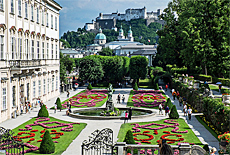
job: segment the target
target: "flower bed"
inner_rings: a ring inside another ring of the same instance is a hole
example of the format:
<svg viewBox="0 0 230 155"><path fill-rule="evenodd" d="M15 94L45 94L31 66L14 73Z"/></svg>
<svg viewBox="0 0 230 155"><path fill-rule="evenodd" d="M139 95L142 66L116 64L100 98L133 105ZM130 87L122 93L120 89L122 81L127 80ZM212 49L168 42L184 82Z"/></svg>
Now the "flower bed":
<svg viewBox="0 0 230 155"><path fill-rule="evenodd" d="M59 120L52 118L53 117L47 118L40 117L38 118L34 118L14 129L13 130L16 134L14 137L15 140L24 142L25 146L26 146L24 152L25 153L33 152L34 153L39 153L39 149L42 138L44 135L45 130L49 130L51 136L55 143L55 154L60 154L64 151L65 151L68 146L72 141L74 139L78 136L81 131L86 125L85 123L72 123ZM46 125L51 125L54 124L53 126L48 126Z"/></svg>
<svg viewBox="0 0 230 155"><path fill-rule="evenodd" d="M124 138L123 139L123 134L125 134L130 129L133 133L134 139L137 144L144 144L157 145L160 139L166 139L168 144L172 144L175 145L179 142L180 143L189 142L190 144L194 144L201 145L201 142L193 132L188 126L183 119L172 120L170 119L166 119L162 120L153 122L147 122L131 123L127 123L122 125L118 135L118 142L122 142Z"/></svg>
<svg viewBox="0 0 230 155"><path fill-rule="evenodd" d="M108 97L107 92L107 90L87 90L85 91L84 91L69 99L73 101L72 102L71 106L74 107L96 107L100 106L105 103ZM67 108L67 99L62 105L63 108Z"/></svg>
<svg viewBox="0 0 230 155"><path fill-rule="evenodd" d="M162 104L163 107L165 102L166 102L166 98L165 95L162 94L163 92L159 90L137 90L139 91L134 90L133 92L132 90L131 98L131 102L134 107L144 107L151 108L158 107L161 102Z"/></svg>

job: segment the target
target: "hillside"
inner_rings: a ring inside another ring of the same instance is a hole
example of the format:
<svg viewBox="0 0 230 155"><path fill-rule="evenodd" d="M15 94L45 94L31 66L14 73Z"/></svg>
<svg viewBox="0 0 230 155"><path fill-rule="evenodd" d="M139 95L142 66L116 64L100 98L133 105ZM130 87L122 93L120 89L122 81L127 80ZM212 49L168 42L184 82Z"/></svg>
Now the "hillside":
<svg viewBox="0 0 230 155"><path fill-rule="evenodd" d="M129 29L130 24L131 25L133 34L134 40L148 45L150 44L154 44L157 42L158 38L156 31L162 28L162 25L158 23L152 23L148 26L145 25L145 20L143 19L136 19L128 22L126 21L117 21L117 25L116 26L119 30L122 23L122 27L124 31L124 34L126 37ZM65 32L61 38L62 39L66 39L67 43L68 41L70 45L73 48L79 47L84 48L88 45L93 43L96 34L91 32L87 32L83 29L78 28L78 31L68 31L66 34ZM109 42L117 40L117 35L118 37L119 33L113 30L110 30L106 29L108 30L103 30L104 35L105 34L107 38L107 42Z"/></svg>

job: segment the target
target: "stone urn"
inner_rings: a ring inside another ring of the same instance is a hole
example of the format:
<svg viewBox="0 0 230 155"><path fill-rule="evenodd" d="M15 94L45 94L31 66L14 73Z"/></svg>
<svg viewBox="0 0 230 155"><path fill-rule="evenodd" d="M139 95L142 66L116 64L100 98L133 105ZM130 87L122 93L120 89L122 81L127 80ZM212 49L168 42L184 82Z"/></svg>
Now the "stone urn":
<svg viewBox="0 0 230 155"><path fill-rule="evenodd" d="M230 95L223 95L222 97L222 101L225 105L226 106L230 104Z"/></svg>

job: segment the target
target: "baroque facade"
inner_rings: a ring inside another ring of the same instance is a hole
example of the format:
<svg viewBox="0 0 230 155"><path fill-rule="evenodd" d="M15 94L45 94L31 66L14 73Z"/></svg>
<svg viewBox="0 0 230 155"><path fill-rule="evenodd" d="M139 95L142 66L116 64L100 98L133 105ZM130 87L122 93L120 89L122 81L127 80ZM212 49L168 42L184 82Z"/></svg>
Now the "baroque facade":
<svg viewBox="0 0 230 155"><path fill-rule="evenodd" d="M45 102L54 97L59 95L59 39L59 12L62 7L53 0L0 0L0 76L1 80L0 87L0 122L7 120L15 116L15 112L20 111L20 104L25 104L25 102L30 102L34 106L38 99L42 100Z"/></svg>

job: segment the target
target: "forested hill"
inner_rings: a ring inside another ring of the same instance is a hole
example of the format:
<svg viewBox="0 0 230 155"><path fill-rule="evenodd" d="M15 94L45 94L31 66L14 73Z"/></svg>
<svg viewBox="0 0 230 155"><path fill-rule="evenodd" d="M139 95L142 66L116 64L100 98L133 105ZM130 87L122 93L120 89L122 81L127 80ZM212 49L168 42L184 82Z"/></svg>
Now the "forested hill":
<svg viewBox="0 0 230 155"><path fill-rule="evenodd" d="M157 41L157 36L156 31L161 29L162 25L158 23L152 23L148 26L145 25L145 20L143 19L136 19L128 22L126 21L117 21L117 25L115 26L119 29L118 30L117 32L113 30L103 30L103 32L106 36L107 40L107 42L109 42L117 40L117 36L119 35L119 30L122 23L122 27L124 31L124 34L126 37L129 29L130 24L131 25L133 34L134 40L148 45L149 44L155 44ZM96 34L94 33L85 31L84 28L78 28L78 30L76 31L69 31L61 36L61 39L66 39L67 43L68 41L70 45L73 48L79 47L84 48L89 44L93 44Z"/></svg>

